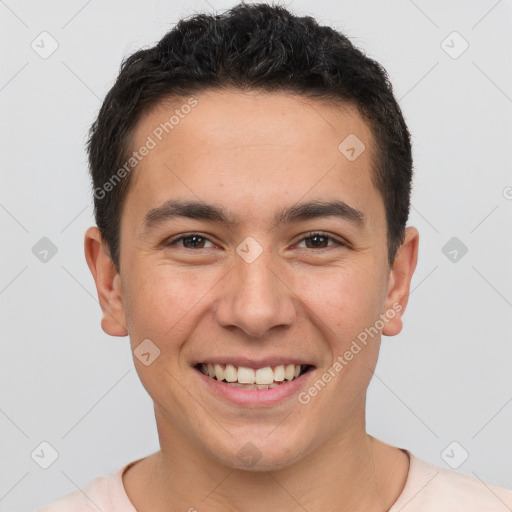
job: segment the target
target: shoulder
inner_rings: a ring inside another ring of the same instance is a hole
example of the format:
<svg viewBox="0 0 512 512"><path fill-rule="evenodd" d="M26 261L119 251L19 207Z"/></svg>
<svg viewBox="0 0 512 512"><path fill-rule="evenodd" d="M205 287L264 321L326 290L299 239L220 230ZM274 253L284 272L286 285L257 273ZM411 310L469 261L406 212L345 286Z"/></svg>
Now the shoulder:
<svg viewBox="0 0 512 512"><path fill-rule="evenodd" d="M77 490L58 499L38 510L38 512L63 512L71 510L75 512L87 512L98 511L98 507L102 510L104 510L102 506L108 497L108 483L109 477L105 476L101 476L91 481L83 491Z"/></svg>
<svg viewBox="0 0 512 512"><path fill-rule="evenodd" d="M37 512L69 512L71 509L74 512L98 512L99 509L103 512L114 512L121 510L124 512L135 512L135 510L130 502L123 486L123 482L122 478L123 472L137 461L135 461L120 468L111 474L100 476L91 481L84 489L78 490L71 493L58 499L38 510Z"/></svg>
<svg viewBox="0 0 512 512"><path fill-rule="evenodd" d="M465 475L449 469L438 467L416 457L405 449L410 459L409 475L402 493L390 512L395 512L399 510L403 512L480 512L484 510L488 512L510 512L512 508L512 491L501 487L486 483L475 477Z"/></svg>

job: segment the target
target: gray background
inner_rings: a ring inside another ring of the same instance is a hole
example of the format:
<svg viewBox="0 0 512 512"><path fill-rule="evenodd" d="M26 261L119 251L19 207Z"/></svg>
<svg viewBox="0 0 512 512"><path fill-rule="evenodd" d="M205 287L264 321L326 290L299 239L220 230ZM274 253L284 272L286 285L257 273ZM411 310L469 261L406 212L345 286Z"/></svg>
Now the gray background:
<svg viewBox="0 0 512 512"><path fill-rule="evenodd" d="M117 73L122 58L142 46L153 44L182 16L205 10L225 9L236 3L219 1L84 1L48 2L0 0L1 68L0 72L1 156L0 220L2 239L0 278L1 336L0 384L0 510L30 510L158 449L152 406L135 373L127 338L111 338L102 332L94 283L83 256L83 234L93 221L84 145L86 132ZM512 489L512 357L511 334L512 306L512 158L511 154L512 94L512 1L344 1L333 4L308 0L293 0L289 8L337 27L387 69L413 137L416 174L410 223L420 229L420 254L402 334L393 338L384 338L378 368L369 390L368 432L387 442L409 449L417 456L443 467L458 466L458 471ZM46 471L30 457L43 440L51 444L60 456ZM45 30L58 42L59 48L45 60L30 47ZM42 263L31 250L42 237L48 237L59 251ZM464 256L458 247L442 248L454 236L469 249ZM464 44L455 31L470 44L467 51L457 56Z"/></svg>

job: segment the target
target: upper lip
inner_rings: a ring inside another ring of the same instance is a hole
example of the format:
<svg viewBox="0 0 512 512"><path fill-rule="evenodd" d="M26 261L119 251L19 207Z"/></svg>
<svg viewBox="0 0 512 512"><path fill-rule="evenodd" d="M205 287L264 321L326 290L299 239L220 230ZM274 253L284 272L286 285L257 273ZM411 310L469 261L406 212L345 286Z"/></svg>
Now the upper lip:
<svg viewBox="0 0 512 512"><path fill-rule="evenodd" d="M232 356L224 356L206 357L191 364L195 366L202 363L205 364L216 364L214 363L223 364L230 364L237 367L257 368L272 367L291 364L297 365L314 366L312 363L296 357L280 357L276 356L257 359L245 357L244 356L236 357Z"/></svg>

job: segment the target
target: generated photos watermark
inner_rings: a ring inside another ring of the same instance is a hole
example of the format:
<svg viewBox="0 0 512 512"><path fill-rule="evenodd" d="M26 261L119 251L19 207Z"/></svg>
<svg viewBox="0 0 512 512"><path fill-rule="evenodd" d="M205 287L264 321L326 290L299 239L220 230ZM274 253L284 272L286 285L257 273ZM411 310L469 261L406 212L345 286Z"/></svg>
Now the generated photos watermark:
<svg viewBox="0 0 512 512"><path fill-rule="evenodd" d="M385 313L381 314L372 326L366 328L358 334L357 338L353 340L349 348L342 355L338 355L333 364L305 391L298 394L298 400L301 404L306 405L310 403L312 397L314 397L346 367L367 345L373 338L379 334L386 324L402 311L403 306L396 302Z"/></svg>
<svg viewBox="0 0 512 512"><path fill-rule="evenodd" d="M94 191L94 197L98 200L104 199L107 193L112 191L155 147L186 117L198 103L197 99L192 97L178 109L175 109L173 115L166 121L161 123L152 130L151 134L147 136L145 143L132 153L132 154L125 162L101 187L97 187Z"/></svg>

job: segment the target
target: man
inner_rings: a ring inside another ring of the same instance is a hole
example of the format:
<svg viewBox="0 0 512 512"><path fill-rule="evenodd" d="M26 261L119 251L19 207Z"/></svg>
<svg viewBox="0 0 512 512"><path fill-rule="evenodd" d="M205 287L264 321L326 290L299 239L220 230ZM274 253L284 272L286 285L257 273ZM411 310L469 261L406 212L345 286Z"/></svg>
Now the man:
<svg viewBox="0 0 512 512"><path fill-rule="evenodd" d="M313 19L296 17L282 7L241 4L221 16L200 15L182 21L155 46L127 58L92 127L88 146L97 224L85 233L85 253L103 311L102 329L112 336L130 336L136 370L153 401L161 450L134 462L41 510L48 512L63 510L116 512L305 510L312 511L506 511L512 508L512 492L423 462L407 450L385 444L365 432L365 397L378 357L381 335L392 336L399 333L417 260L419 233L407 226L412 174L410 136L384 70L333 29L319 26Z"/></svg>

